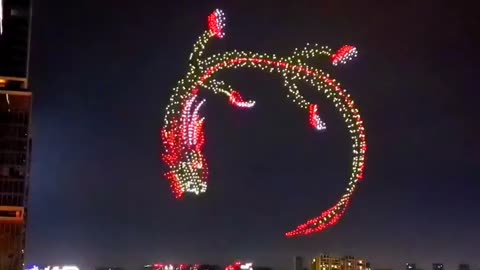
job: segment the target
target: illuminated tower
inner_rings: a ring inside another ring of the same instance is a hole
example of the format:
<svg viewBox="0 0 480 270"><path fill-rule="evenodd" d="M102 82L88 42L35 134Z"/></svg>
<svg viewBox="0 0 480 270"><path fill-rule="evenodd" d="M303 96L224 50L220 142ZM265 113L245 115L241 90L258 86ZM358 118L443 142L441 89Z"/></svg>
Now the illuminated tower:
<svg viewBox="0 0 480 270"><path fill-rule="evenodd" d="M0 0L0 270L23 270L23 265L26 233L27 211L30 170L31 142L31 120L32 94L28 87L28 71L31 16L31 0Z"/></svg>

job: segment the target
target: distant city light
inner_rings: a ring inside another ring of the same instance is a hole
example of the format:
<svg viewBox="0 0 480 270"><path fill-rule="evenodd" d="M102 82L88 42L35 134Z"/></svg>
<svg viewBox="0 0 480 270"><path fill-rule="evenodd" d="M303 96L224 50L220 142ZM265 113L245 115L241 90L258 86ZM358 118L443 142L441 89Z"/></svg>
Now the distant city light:
<svg viewBox="0 0 480 270"><path fill-rule="evenodd" d="M249 270L249 269L251 270L252 268L252 263L247 263L240 265L240 269Z"/></svg>
<svg viewBox="0 0 480 270"><path fill-rule="evenodd" d="M183 264L185 263L177 264L169 264L157 263L153 263L155 264L150 264L144 265L143 269L144 268L154 270L198 270L200 265L198 264Z"/></svg>
<svg viewBox="0 0 480 270"><path fill-rule="evenodd" d="M44 268L40 268L39 266L35 265L34 265L30 268L25 269L28 270L81 270L76 266L72 265L58 266L52 266L54 267L48 266Z"/></svg>
<svg viewBox="0 0 480 270"><path fill-rule="evenodd" d="M235 262L234 264L229 265L224 269L227 270L253 270L252 265L253 267L253 263L250 262L248 263Z"/></svg>

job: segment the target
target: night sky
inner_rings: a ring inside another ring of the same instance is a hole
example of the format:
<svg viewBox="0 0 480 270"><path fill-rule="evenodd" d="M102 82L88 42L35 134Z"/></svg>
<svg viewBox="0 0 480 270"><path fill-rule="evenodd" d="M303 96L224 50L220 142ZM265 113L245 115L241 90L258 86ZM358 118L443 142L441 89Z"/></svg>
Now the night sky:
<svg viewBox="0 0 480 270"><path fill-rule="evenodd" d="M424 269L431 269L431 262L442 262L451 270L461 261L479 267L480 218L479 145L477 67L478 30L480 26L477 10L454 1L347 1L343 0L281 1L190 1L36 0L34 6L31 69L31 87L34 92L34 139L27 249L27 262L43 264L76 264L82 267L101 265L119 265L137 267L150 262L199 262L225 264L237 259L247 259L284 270L292 269L292 255L314 256L322 252L366 257L376 267L403 268L405 262L415 262ZM222 40L215 40L206 54L236 49L289 55L307 42L323 44L336 48L348 43L358 47L359 57L345 66L334 68L325 59L311 63L328 71L344 85L356 101L365 123L369 148L366 175L345 216L337 226L308 238L285 239L283 234L308 218L316 216L336 202L346 186L350 163L350 143L345 125L331 103L304 84L301 91L320 105L320 112L328 127L327 132L318 134L308 126L305 113L286 98L281 76L250 70L226 71L220 76L242 92L245 98L258 101L253 109L246 111L230 106L226 97L206 93L207 102L202 112L206 118L206 152L211 172L208 193L175 201L163 173L165 168L159 157L162 148L159 136L168 99L175 84L187 72L187 62L193 43L206 28L206 17L216 8L222 8L227 16L226 37Z"/></svg>

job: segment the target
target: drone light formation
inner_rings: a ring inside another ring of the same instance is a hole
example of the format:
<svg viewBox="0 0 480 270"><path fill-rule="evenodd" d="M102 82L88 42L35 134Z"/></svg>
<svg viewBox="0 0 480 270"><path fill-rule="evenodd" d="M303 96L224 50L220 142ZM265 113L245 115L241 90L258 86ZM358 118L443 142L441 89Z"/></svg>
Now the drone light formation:
<svg viewBox="0 0 480 270"><path fill-rule="evenodd" d="M235 91L233 91L230 93L230 97L229 99L231 104L232 104L238 107L246 108L250 108L254 106L255 102L253 101L244 101L242 97L239 92Z"/></svg>
<svg viewBox="0 0 480 270"><path fill-rule="evenodd" d="M355 47L348 45L344 46L338 50L338 52L332 55L332 63L335 67L338 63L343 64L345 64L353 58L357 56L357 51Z"/></svg>
<svg viewBox="0 0 480 270"><path fill-rule="evenodd" d="M174 90L167 107L162 132L164 151L162 157L169 170L164 174L169 181L175 197L180 199L186 193L200 194L207 191L208 168L203 149L205 142L204 125L206 120L199 115L205 100L198 101L197 98L201 91L207 90L227 96L229 102L236 107L245 108L252 108L256 102L243 99L239 91L224 82L216 79L216 75L223 70L242 68L250 68L280 74L284 80L284 85L287 89L287 97L301 109L305 111L305 119L314 130L324 131L327 127L320 116L317 105L308 101L301 93L297 85L298 81L306 82L332 102L342 117L348 130L352 144L352 159L351 170L346 190L337 203L316 217L309 220L286 233L287 237L306 235L322 231L338 222L345 212L358 183L363 178L365 165L365 155L367 148L363 122L352 98L340 84L328 74L319 69L307 65L305 60L324 56L329 57L333 65L344 64L358 54L355 47L346 45L333 54L329 47L316 44L307 44L303 49L296 49L290 57L279 57L275 55L243 51L234 51L215 54L208 57L202 57L207 44L211 39L224 37L225 19L222 11L217 9L208 18L208 28L195 43L189 59L189 70L184 78L180 80Z"/></svg>
<svg viewBox="0 0 480 270"><path fill-rule="evenodd" d="M309 122L311 126L318 130L324 130L326 129L326 125L325 124L320 118L317 112L318 108L316 104L310 104L309 109Z"/></svg>
<svg viewBox="0 0 480 270"><path fill-rule="evenodd" d="M208 20L208 25L210 34L219 38L223 38L224 34L225 35L224 31L225 23L225 17L223 11L219 9L216 9L213 13L209 15Z"/></svg>

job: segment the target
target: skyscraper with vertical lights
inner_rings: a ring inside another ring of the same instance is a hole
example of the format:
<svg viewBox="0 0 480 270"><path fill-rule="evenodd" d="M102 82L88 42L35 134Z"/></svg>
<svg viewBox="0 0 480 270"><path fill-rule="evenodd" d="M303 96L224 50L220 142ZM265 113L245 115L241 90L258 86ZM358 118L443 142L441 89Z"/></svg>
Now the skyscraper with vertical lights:
<svg viewBox="0 0 480 270"><path fill-rule="evenodd" d="M26 233L28 196L30 172L30 161L32 145L31 134L31 120L32 94L28 86L28 70L31 24L31 0L0 0L0 270L22 270L23 268Z"/></svg>

